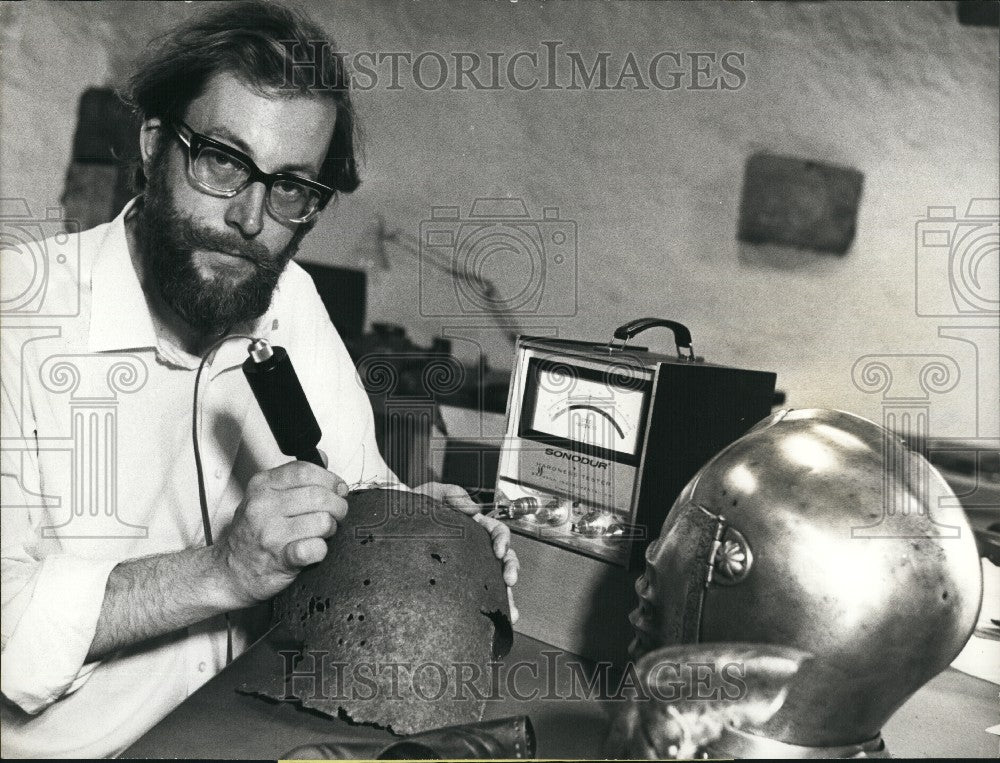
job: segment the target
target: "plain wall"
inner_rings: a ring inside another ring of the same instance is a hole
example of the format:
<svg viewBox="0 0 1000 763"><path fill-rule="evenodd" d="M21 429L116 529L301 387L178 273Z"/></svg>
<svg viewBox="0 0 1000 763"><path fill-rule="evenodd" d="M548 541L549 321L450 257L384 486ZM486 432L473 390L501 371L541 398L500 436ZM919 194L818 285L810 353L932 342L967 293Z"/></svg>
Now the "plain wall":
<svg viewBox="0 0 1000 763"><path fill-rule="evenodd" d="M549 206L577 227L577 313L574 317L517 316L525 331L555 329L564 337L606 340L617 325L648 314L680 320L691 328L697 352L710 361L775 371L792 407L839 407L882 421L888 393L929 409L932 436L972 438L1000 436L996 314L918 315L914 282L929 252L918 245L917 225L930 206L957 207L956 230L971 198L998 197L998 30L958 25L954 3L719 3L347 2L305 5L347 51L437 52L450 60L455 51L546 54L542 41L559 41L559 52L579 51L590 66L599 51L608 51L613 80L630 51L644 64L660 51L742 53L745 82L738 90L516 90L507 83L499 90L428 90L417 87L405 66L399 91L380 85L356 96L366 136L364 185L327 214L303 247L301 258L369 269L369 319L403 324L421 346L448 327L491 324L480 317L430 319L420 307L416 258L389 244L382 259L375 232L380 215L387 227L416 238L433 205L458 205L465 217L477 197L521 198L536 221ZM197 4L27 3L3 6L0 184L3 196L24 197L35 212L58 203L70 155L77 103L84 88L112 83L153 34L198 11ZM844 257L753 249L735 238L744 163L751 153L764 150L848 166L865 173L855 244ZM857 360L882 355L894 378L887 392L851 376ZM512 348L495 330L459 331L478 337L493 367L509 368ZM979 278L996 281L996 239L980 238L994 253L983 260ZM493 270L502 293L524 275ZM656 348L671 348L668 333L656 332L641 340ZM942 356L947 379L935 378L926 356ZM942 281L931 296L939 303L951 292ZM474 357L474 344L458 342L459 356ZM569 62L562 57L558 76L569 81ZM423 72L432 80L437 71L430 61ZM564 281L544 288L565 291Z"/></svg>

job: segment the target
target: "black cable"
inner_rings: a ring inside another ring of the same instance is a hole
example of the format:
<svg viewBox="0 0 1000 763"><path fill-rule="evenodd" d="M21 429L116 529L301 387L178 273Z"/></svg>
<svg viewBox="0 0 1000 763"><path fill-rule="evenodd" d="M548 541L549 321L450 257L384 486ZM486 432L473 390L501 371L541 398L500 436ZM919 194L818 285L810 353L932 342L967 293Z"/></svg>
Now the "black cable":
<svg viewBox="0 0 1000 763"><path fill-rule="evenodd" d="M206 546L213 546L213 539L205 489L204 476L200 453L198 431L198 420L200 411L199 400L199 388L201 375L208 359L218 345L216 345L202 358L196 376L194 391L192 435L200 504Z"/></svg>
<svg viewBox="0 0 1000 763"><path fill-rule="evenodd" d="M217 350L227 341L231 339L242 338L253 342L256 338L248 335L236 334L231 335L227 334L212 345L202 358L197 371L194 388L192 430L192 438L204 535L207 547L213 545L213 538L199 444L199 429L198 425L200 409L199 391L201 376L206 364L210 364ZM227 648L226 665L231 664L233 655L232 634L230 617L228 611L225 615L227 638Z"/></svg>

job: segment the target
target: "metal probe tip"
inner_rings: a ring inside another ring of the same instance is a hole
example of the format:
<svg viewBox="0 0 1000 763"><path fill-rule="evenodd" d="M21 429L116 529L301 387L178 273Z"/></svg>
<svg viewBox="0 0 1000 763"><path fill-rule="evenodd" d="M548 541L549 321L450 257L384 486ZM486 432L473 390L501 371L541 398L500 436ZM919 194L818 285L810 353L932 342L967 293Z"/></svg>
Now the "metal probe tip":
<svg viewBox="0 0 1000 763"><path fill-rule="evenodd" d="M255 363L261 363L267 360L273 356L273 351L270 345L264 339L256 339L248 348L249 354Z"/></svg>

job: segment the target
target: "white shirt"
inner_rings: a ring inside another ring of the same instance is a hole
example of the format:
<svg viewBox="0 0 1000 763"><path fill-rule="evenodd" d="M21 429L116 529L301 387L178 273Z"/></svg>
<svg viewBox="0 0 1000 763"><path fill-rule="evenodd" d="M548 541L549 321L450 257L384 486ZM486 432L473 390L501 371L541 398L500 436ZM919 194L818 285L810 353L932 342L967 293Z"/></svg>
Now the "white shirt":
<svg viewBox="0 0 1000 763"><path fill-rule="evenodd" d="M131 204L112 222L79 234L26 243L17 254L4 253L2 263L5 295L2 338L2 499L2 574L0 751L4 757L96 757L119 753L223 667L227 640L221 616L85 665L111 569L122 560L204 545L191 433L194 380L199 360L158 335L126 245L124 217ZM329 468L351 484L373 480L397 482L377 451L371 406L353 364L306 272L291 262L281 277L270 308L252 333L287 349L324 434L319 447L329 456ZM224 344L202 376L201 452L213 533L217 538L230 522L250 475L291 460L280 453L239 367L246 356L247 341L234 339ZM235 618L234 647L239 652L251 636L248 618Z"/></svg>

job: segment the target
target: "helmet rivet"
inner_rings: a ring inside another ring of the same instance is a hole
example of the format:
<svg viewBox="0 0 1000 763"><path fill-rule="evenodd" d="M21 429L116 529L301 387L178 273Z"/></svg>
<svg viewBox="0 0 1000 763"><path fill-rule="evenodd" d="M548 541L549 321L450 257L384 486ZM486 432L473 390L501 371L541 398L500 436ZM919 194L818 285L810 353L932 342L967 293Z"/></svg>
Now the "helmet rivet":
<svg viewBox="0 0 1000 763"><path fill-rule="evenodd" d="M740 532L732 528L727 528L723 539L716 552L713 564L714 572L713 581L725 585L731 585L741 582L747 575L752 565L753 558L752 553L745 539Z"/></svg>

